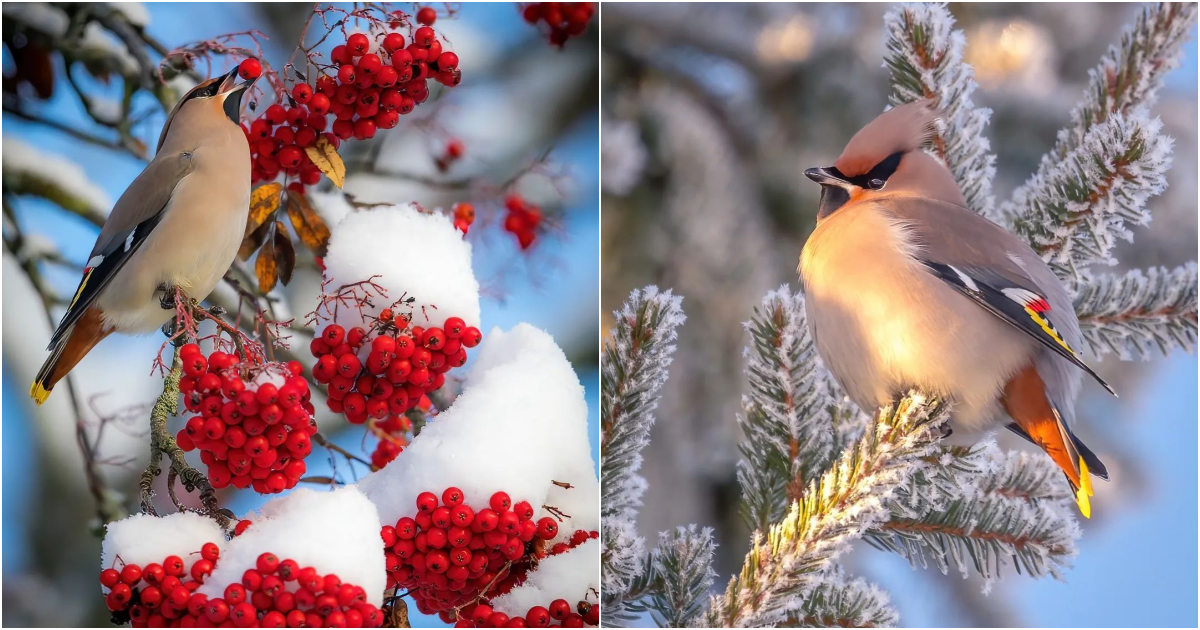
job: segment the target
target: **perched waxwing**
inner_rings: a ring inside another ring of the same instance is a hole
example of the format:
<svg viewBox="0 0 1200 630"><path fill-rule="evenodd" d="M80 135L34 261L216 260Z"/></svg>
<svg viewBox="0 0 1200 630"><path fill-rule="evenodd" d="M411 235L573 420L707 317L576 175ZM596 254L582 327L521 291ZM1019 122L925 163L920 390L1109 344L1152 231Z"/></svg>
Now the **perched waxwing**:
<svg viewBox="0 0 1200 630"><path fill-rule="evenodd" d="M1017 237L969 209L951 173L938 159L921 150L936 128L938 113L925 101L889 109L855 134L833 166L806 170L805 175L822 186L817 225L801 253L799 272L805 289L807 322L822 360L855 403L865 411L889 403L913 387L953 400L951 426L972 434L1009 421L1008 428L1042 448L1063 471L1072 485L1081 514L1090 517L1091 474L1107 479L1105 466L1072 431L1075 400L1085 371L1115 394L1074 352L1083 339L1066 288L1041 258Z"/></svg>
<svg viewBox="0 0 1200 630"><path fill-rule="evenodd" d="M140 334L154 331L172 318L175 287L192 299L203 300L209 295L233 262L243 236L249 210L251 164L248 143L239 123L242 96L255 80L237 82L237 71L205 81L189 91L171 111L161 131L155 157L120 197L103 226L87 262L78 289L51 340L48 357L32 385L31 396L41 405L55 385L99 342L113 332Z"/></svg>

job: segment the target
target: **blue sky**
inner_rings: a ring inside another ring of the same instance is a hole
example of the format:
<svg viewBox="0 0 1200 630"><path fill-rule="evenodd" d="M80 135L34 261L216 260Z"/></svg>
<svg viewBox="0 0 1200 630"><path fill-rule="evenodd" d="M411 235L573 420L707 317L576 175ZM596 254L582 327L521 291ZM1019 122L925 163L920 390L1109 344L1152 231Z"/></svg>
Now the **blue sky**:
<svg viewBox="0 0 1200 630"><path fill-rule="evenodd" d="M522 321L553 331L598 329L599 196L598 117L576 123L555 147L550 159L569 168L575 187L562 239L548 239L539 244L535 260L542 261L536 286L519 272L507 278L505 301L485 300L481 306L485 331L495 325L506 329ZM14 383L7 374L3 381L3 510L10 515L20 514L31 501L40 499L30 494L36 485L21 482L23 473L34 468L38 454L30 428L25 383ZM6 137L16 136L51 153L67 155L87 168L88 176L115 200L143 167L136 160L88 145L82 145L50 130L5 117ZM245 30L259 21L247 3L174 5L150 3L150 31L169 45L178 45L205 35ZM23 199L18 205L20 218L40 232L53 235L67 257L82 262L95 240L96 230L90 225L52 210L49 204ZM491 39L494 45L504 50L528 39L530 31L512 4L463 4L458 19ZM19 572L26 560L23 548L24 525L20 519L8 518L3 522L3 573ZM477 249L476 270L486 277L505 257L519 255L507 239L490 239L486 248ZM59 89L43 111L54 118L86 126L83 113L69 90ZM589 407L589 431L598 436L598 370L580 370ZM240 514L263 503L259 496L244 492L229 501L229 507ZM50 277L64 292L71 293L77 280L71 273L53 272ZM348 430L333 438L346 447L360 448L361 430ZM424 617L412 609L414 625L443 625L435 618ZM311 474L320 475L328 465L315 456L309 460ZM273 48L273 41L267 48L268 57L276 61L289 52ZM147 124L156 132L162 117ZM80 561L90 567L99 559L89 558ZM593 458L598 461L598 446L593 439ZM104 90L102 86L86 83L89 89ZM579 320L569 326L568 318ZM143 339L128 343L148 343Z"/></svg>

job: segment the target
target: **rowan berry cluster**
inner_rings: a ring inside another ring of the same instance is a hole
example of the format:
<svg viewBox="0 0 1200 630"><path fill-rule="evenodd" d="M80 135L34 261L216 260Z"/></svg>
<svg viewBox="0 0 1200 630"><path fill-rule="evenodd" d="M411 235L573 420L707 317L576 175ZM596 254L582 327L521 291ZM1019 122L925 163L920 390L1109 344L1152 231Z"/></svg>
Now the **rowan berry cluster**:
<svg viewBox="0 0 1200 630"><path fill-rule="evenodd" d="M322 173L305 151L323 137L336 149L342 140L372 138L378 130L396 128L400 119L429 98L429 80L453 87L461 83L458 55L444 49L432 25L436 20L436 11L427 6L417 12L417 25L411 25L404 13L394 12L388 22L380 22L368 33L354 32L330 52L331 65L310 84L306 82L293 85L287 102L272 103L252 124L242 126L252 149L252 183L274 180L282 172L307 187L318 183ZM396 30L408 26L409 38Z"/></svg>
<svg viewBox="0 0 1200 630"><path fill-rule="evenodd" d="M540 208L529 203L518 195L513 194L506 197L505 204L507 212L504 223L504 229L515 235L522 250L527 250L535 241L538 228L544 218Z"/></svg>
<svg viewBox="0 0 1200 630"><path fill-rule="evenodd" d="M575 627L598 626L600 617L600 605L583 600L578 601L574 609L566 599L556 599L547 606L533 606L523 616L511 617L503 612L495 611L489 604L478 604L456 623L456 627L499 628L529 627L533 628L554 627Z"/></svg>
<svg viewBox="0 0 1200 630"><path fill-rule="evenodd" d="M217 351L205 358L197 344L185 344L180 351L183 375L179 385L187 411L195 412L175 438L183 451L199 449L201 459L208 467L209 482L217 489L233 486L239 488L251 487L263 494L277 493L295 486L306 470L304 459L312 450L311 436L318 430L312 419L315 410L310 400L311 393L299 362L271 363L245 368L237 356Z"/></svg>
<svg viewBox="0 0 1200 630"><path fill-rule="evenodd" d="M467 326L461 318L449 317L442 327L409 326L408 318L385 308L370 330L357 326L348 331L338 324L330 324L310 343L310 351L318 360L313 369L313 377L319 383L328 385L327 407L336 413L343 413L351 423L362 424L369 418L384 419L390 415L397 416L418 405L424 396L442 386L450 369L464 365L467 359L466 350L479 344L483 336L477 328Z"/></svg>
<svg viewBox="0 0 1200 630"><path fill-rule="evenodd" d="M413 517L402 517L392 526L383 527L381 533L384 545L389 588L397 586L408 590L420 611L425 614L438 613L445 622L454 623L453 612L484 597L488 598L507 592L523 581L528 570L530 556L545 556L545 542L558 537L558 521L552 516L534 520L535 509L526 501L513 504L506 492L497 492L490 498L488 506L478 509L465 503L462 490L451 486L443 491L440 498L431 492L423 492L415 498L417 511Z"/></svg>
<svg viewBox="0 0 1200 630"><path fill-rule="evenodd" d="M304 627L380 627L385 620L381 610L369 603L362 587L344 583L335 574L321 575L312 567L301 567L292 559L279 559L274 553L263 553L257 559L256 567L245 572L241 580L226 587L222 597L211 598L197 591L220 561L220 547L210 542L202 546L199 559L185 572L185 561L178 556L168 556L162 562L144 565L126 564L119 569L110 567L100 571L99 582L107 590L106 603L116 624L130 622L133 627L261 627L265 628Z"/></svg>
<svg viewBox="0 0 1200 630"><path fill-rule="evenodd" d="M536 26L540 23L546 24L549 29L548 36L550 43L561 48L570 37L580 35L584 33L595 12L594 2L541 2L524 4L523 15L524 19L529 23Z"/></svg>
<svg viewBox="0 0 1200 630"><path fill-rule="evenodd" d="M465 235L468 233L470 226L474 223L475 217L475 210L473 205L469 203L458 203L453 206L453 225Z"/></svg>

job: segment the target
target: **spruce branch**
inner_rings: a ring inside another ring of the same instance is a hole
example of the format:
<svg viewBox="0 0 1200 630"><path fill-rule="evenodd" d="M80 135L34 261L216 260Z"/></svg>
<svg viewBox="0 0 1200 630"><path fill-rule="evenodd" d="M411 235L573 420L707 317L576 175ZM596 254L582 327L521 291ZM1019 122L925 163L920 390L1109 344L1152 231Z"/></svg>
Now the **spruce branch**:
<svg viewBox="0 0 1200 630"><path fill-rule="evenodd" d="M1165 356L1175 346L1190 352L1195 350L1197 337L1197 267L1195 261L1170 270L1163 267L1127 271L1123 274L1106 274L1088 275L1085 281L1073 286L1074 302L1084 340L1093 355L1115 353L1124 361L1136 357L1149 360L1156 348Z"/></svg>
<svg viewBox="0 0 1200 630"><path fill-rule="evenodd" d="M1133 26L1122 34L1120 45L1111 46L1098 65L1089 71L1089 83L1083 98L1070 113L1070 125L1059 132L1051 155L1060 160L1084 144L1089 130L1116 114L1128 115L1137 109L1147 109L1154 105L1165 76L1179 66L1183 46L1196 23L1197 7L1195 3L1158 3L1145 6L1138 15Z"/></svg>
<svg viewBox="0 0 1200 630"><path fill-rule="evenodd" d="M732 579L724 595L713 598L705 620L709 627L768 626L783 622L807 589L811 588L839 555L849 549L850 543L888 518L887 500L927 464L923 458L932 453L947 415L943 402L912 391L905 398L878 411L874 425L818 479L813 481L800 500L794 503L788 515L765 533L756 532L740 573Z"/></svg>
<svg viewBox="0 0 1200 630"><path fill-rule="evenodd" d="M835 426L854 421L842 406L840 389L821 363L807 326L802 293L792 293L786 285L767 294L745 326L752 341L745 351L749 392L742 400L743 412L737 419L745 436L739 446L742 456L737 473L743 496L742 513L752 528L763 530L783 516L791 502L801 497L809 481L824 473L835 453Z"/></svg>
<svg viewBox="0 0 1200 630"><path fill-rule="evenodd" d="M1115 265L1112 253L1118 239L1133 240L1128 224L1147 225L1152 217L1146 206L1148 199L1162 193L1167 187L1166 174L1170 167L1173 140L1161 134L1162 122L1138 111L1129 115L1114 113L1107 120L1091 127L1079 145L1060 159L1044 155L1036 173L1016 191L1007 206L1013 232L1024 239L1064 278L1080 279L1083 268L1096 263Z"/></svg>
<svg viewBox="0 0 1200 630"><path fill-rule="evenodd" d="M975 106L970 97L977 88L973 68L962 59L966 41L962 31L954 29L955 21L948 8L942 3L921 4L905 4L889 11L884 17L887 36L885 65L891 72L891 103L898 104L930 99L942 113L942 125L933 139L933 153L945 163L958 183L969 208L990 219L996 220L992 185L995 174L995 158L984 132L991 115L991 109Z"/></svg>
<svg viewBox="0 0 1200 630"><path fill-rule="evenodd" d="M601 454L603 550L602 554L604 615L618 615L632 583L643 572L644 540L637 535L636 520L646 482L638 473L642 462L641 451L648 443L660 390L667 378L667 369L671 361L678 327L685 321L680 298L651 286L633 291L621 311L614 312L615 324L602 356Z"/></svg>
<svg viewBox="0 0 1200 630"><path fill-rule="evenodd" d="M1071 494L1062 474L1047 456L1016 451L1003 453L990 439L962 457L944 454L931 469L924 471L890 503L891 518L864 537L872 546L895 553L924 568L932 561L945 575L953 566L965 577L971 568L985 578L999 577L1005 564L1013 563L1017 571L1037 578L1048 574L1060 579L1075 553L1080 530L1071 507Z"/></svg>
<svg viewBox="0 0 1200 630"><path fill-rule="evenodd" d="M1123 34L1120 46L1112 46L1095 69L1089 71L1090 82L1082 100L1071 112L1071 123L1058 133L1056 144L1042 159L1036 173L1013 193L1012 198L1001 206L1001 214L1017 235L1023 237L1061 276L1080 281L1083 268L1096 263L1115 265L1111 252L1118 238L1133 240L1127 224L1146 225L1151 218L1146 206L1147 199L1162 193L1167 185L1165 174L1171 163L1172 140L1161 135L1161 122L1148 116L1166 72L1178 66L1182 48L1196 21L1196 4L1154 4L1143 9L1132 28Z"/></svg>
<svg viewBox="0 0 1200 630"><path fill-rule="evenodd" d="M698 529L694 524L659 534L658 544L649 556L648 569L644 574L650 576L645 588L644 608L650 610L655 621L659 627L688 627L701 613L701 600L715 580L716 574L712 566L716 546L711 528Z"/></svg>
<svg viewBox="0 0 1200 630"><path fill-rule="evenodd" d="M850 579L838 568L821 576L820 580L806 593L798 608L788 613L786 620L779 626L786 627L848 628L893 627L899 622L899 616L885 591L861 578Z"/></svg>

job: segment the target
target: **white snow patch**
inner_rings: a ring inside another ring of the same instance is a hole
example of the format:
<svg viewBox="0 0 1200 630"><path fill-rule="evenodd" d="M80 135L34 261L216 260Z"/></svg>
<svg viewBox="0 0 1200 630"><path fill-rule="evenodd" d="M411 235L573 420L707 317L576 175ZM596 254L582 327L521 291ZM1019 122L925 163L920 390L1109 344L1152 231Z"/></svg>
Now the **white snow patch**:
<svg viewBox="0 0 1200 630"><path fill-rule="evenodd" d="M44 3L11 3L3 3L2 13L6 16L16 21L27 25L36 30L54 37L60 37L65 35L71 21L63 10Z"/></svg>
<svg viewBox="0 0 1200 630"><path fill-rule="evenodd" d="M387 289L387 300L376 299L372 308L364 308L364 313L372 318L391 303L404 297L415 298L415 303L397 308L397 315L412 310L412 323L422 326L440 326L451 316L461 317L469 326L480 326L479 285L472 270L472 248L446 215L421 213L413 205L400 205L350 213L332 229L328 253L324 261L326 266L325 277L330 280L328 291L335 291L339 286L360 282L377 275L375 282ZM337 323L347 328L372 323L373 319L363 320L355 308L338 308Z"/></svg>
<svg viewBox="0 0 1200 630"><path fill-rule="evenodd" d="M514 502L527 501L539 511L535 518L548 515L540 506L551 505L571 516L560 525L560 539L568 538L576 529L599 530L599 489L590 449L584 390L563 353L548 334L527 324L519 324L507 333L495 328L486 338L464 383L463 392L451 406L426 426L419 437L386 467L362 479L358 486L377 505L383 524L394 524L400 517L414 515L416 495L426 490L439 494L450 485L463 490L467 504L484 507L495 491L506 491ZM553 485L552 481L566 482L575 487L569 490Z"/></svg>
<svg viewBox="0 0 1200 630"><path fill-rule="evenodd" d="M360 586L365 590L369 602L377 606L381 605L386 578L378 515L375 508L356 487L348 486L327 493L303 488L264 504L260 516L249 515L253 523L247 530L227 543L215 570L198 591L212 597L221 595L229 584L240 581L245 571L256 566L257 558L264 552L274 553L281 559L293 559L302 567L314 567L320 575L336 574L343 582Z"/></svg>
<svg viewBox="0 0 1200 630"><path fill-rule="evenodd" d="M115 568L119 570L127 564L137 564L142 568L151 563L162 563L167 556L175 555L184 560L185 570L190 570L191 565L200 558L201 547L206 543L212 542L221 547L223 556L226 543L224 532L214 520L191 512L182 512L160 517L143 514L135 514L106 526L106 534L102 544L102 569Z"/></svg>
<svg viewBox="0 0 1200 630"><path fill-rule="evenodd" d="M112 202L107 193L90 181L83 169L76 163L62 156L44 152L15 138L5 137L2 142L3 164L3 176L5 180L15 177L30 177L47 183L62 190L81 201L92 211L106 215L110 210Z"/></svg>
<svg viewBox="0 0 1200 630"><path fill-rule="evenodd" d="M116 2L110 3L113 8L123 14L132 25L143 28L149 25L150 21L150 15L144 3L140 2Z"/></svg>
<svg viewBox="0 0 1200 630"><path fill-rule="evenodd" d="M547 607L554 599L564 599L574 607L577 602L586 598L596 604L596 594L599 590L601 549L599 540L592 539L565 553L543 559L522 585L493 600L493 608L510 616L524 616L532 606Z"/></svg>

